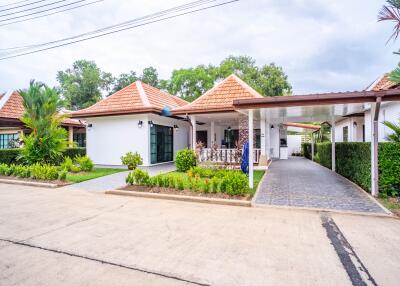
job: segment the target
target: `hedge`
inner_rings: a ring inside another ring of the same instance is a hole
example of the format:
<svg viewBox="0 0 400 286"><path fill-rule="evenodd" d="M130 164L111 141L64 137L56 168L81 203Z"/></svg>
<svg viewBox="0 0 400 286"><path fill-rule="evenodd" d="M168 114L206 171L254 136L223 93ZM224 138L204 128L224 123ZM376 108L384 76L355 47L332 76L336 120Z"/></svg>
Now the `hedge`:
<svg viewBox="0 0 400 286"><path fill-rule="evenodd" d="M1 163L10 164L18 164L17 158L20 153L20 149L19 148L17 149L0 149L0 165ZM67 157L74 158L79 155L81 156L85 156L86 154L86 148L68 148L64 153L64 157Z"/></svg>
<svg viewBox="0 0 400 286"><path fill-rule="evenodd" d="M370 191L371 181L371 144L364 142L341 142L336 144L336 172L354 182L366 190ZM379 161L379 186L381 194L394 196L400 194L400 143L384 142L386 143L379 143L378 157ZM319 143L315 145L315 161L328 168L331 168L331 143ZM311 159L311 143L304 143L302 149L304 157Z"/></svg>

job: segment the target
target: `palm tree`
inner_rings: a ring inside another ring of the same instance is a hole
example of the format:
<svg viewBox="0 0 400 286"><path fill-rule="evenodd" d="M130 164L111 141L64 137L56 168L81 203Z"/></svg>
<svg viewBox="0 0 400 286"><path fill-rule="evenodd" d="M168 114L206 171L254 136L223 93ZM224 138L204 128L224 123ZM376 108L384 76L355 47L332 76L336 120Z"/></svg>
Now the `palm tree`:
<svg viewBox="0 0 400 286"><path fill-rule="evenodd" d="M67 131L59 126L64 117L58 113L61 102L56 90L48 87L44 84L31 80L29 89L19 92L23 99L23 104L25 109L25 113L20 120L32 131L29 135L22 138L24 145L21 153L21 157L25 162L30 164L38 162L55 164L61 157L68 145L67 138Z"/></svg>
<svg viewBox="0 0 400 286"><path fill-rule="evenodd" d="M390 141L391 142L400 142L400 124L396 124L392 122L386 121L383 122L383 123L386 127L390 128L393 132L393 133L387 136L386 135L386 140ZM400 120L399 121L400 123Z"/></svg>
<svg viewBox="0 0 400 286"><path fill-rule="evenodd" d="M400 33L400 0L387 0L387 5L384 5L380 11L378 15L378 21L386 21L395 22L395 25L393 29L393 32L388 41L388 42L392 39L396 40L398 37Z"/></svg>

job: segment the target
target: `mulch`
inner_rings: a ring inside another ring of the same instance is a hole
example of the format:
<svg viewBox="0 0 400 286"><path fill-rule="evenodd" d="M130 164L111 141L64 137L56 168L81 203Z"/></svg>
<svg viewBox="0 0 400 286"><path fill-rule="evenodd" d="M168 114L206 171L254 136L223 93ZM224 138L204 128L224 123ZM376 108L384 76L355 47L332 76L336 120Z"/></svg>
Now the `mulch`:
<svg viewBox="0 0 400 286"><path fill-rule="evenodd" d="M155 193L175 195L189 196L196 197L214 198L223 199L229 199L249 201L251 200L251 195L243 196L232 196L227 194L221 193L208 193L198 192L187 190L180 190L171 188L157 187L152 187L133 185L128 185L119 189L119 190L130 191L142 192Z"/></svg>

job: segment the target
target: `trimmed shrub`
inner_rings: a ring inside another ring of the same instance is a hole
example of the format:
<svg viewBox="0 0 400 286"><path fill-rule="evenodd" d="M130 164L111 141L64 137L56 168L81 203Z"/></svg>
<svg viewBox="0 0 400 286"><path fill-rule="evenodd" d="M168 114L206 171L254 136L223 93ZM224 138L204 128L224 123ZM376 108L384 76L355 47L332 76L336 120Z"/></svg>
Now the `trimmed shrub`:
<svg viewBox="0 0 400 286"><path fill-rule="evenodd" d="M86 148L82 147L78 147L76 148L67 148L67 149L63 154L64 158L67 157L71 158L72 159L78 156L85 156L86 154Z"/></svg>
<svg viewBox="0 0 400 286"><path fill-rule="evenodd" d="M68 172L66 171L68 170L63 169L65 170L61 170L59 173L59 175L58 179L62 181L65 181L67 177Z"/></svg>
<svg viewBox="0 0 400 286"><path fill-rule="evenodd" d="M58 172L57 167L51 165L45 164L36 163L36 164L31 165L31 178L35 179L46 180L57 180L59 176Z"/></svg>
<svg viewBox="0 0 400 286"><path fill-rule="evenodd" d="M137 166L143 164L143 161L139 153L138 152L132 153L134 152L127 152L125 156L121 156L121 161L123 165L127 165L129 170L133 170L137 168Z"/></svg>
<svg viewBox="0 0 400 286"><path fill-rule="evenodd" d="M336 144L336 172L357 184L365 190L370 191L371 183L371 144L368 142L340 142ZM379 161L379 182L380 194L384 196L398 196L400 192L400 143L390 142L379 143L378 157ZM315 145L315 161L328 168L331 168L331 143L319 143ZM308 143L301 145L305 156L307 156Z"/></svg>
<svg viewBox="0 0 400 286"><path fill-rule="evenodd" d="M244 173L237 171L233 171L231 172L227 172L222 179L220 186L220 188L221 192L226 193L230 195L243 195L247 194L249 190L248 185L248 181L247 177Z"/></svg>
<svg viewBox="0 0 400 286"><path fill-rule="evenodd" d="M0 163L4 163L8 165L12 163L18 163L17 158L18 157L20 153L20 149L0 149Z"/></svg>
<svg viewBox="0 0 400 286"><path fill-rule="evenodd" d="M148 185L150 177L147 171L139 169L135 169L135 170L129 173L127 179L126 177L126 182L131 185Z"/></svg>
<svg viewBox="0 0 400 286"><path fill-rule="evenodd" d="M73 164L70 168L70 169L69 171L73 173L79 173L81 170L82 169L78 166Z"/></svg>
<svg viewBox="0 0 400 286"><path fill-rule="evenodd" d="M0 175L7 175L9 167L7 164L2 163L1 165L0 163Z"/></svg>
<svg viewBox="0 0 400 286"><path fill-rule="evenodd" d="M79 166L82 171L89 172L93 170L94 165L91 159L87 156L77 156L75 159L76 162Z"/></svg>
<svg viewBox="0 0 400 286"><path fill-rule="evenodd" d="M312 158L312 154L311 156L312 150L312 144L310 143L303 143L302 146L302 155L306 158L311 160ZM315 150L314 151L315 153Z"/></svg>
<svg viewBox="0 0 400 286"><path fill-rule="evenodd" d="M176 167L179 172L186 172L191 169L191 168L196 166L197 162L196 159L196 155L194 151L192 150L187 149L183 149L178 151L176 156L175 163Z"/></svg>
<svg viewBox="0 0 400 286"><path fill-rule="evenodd" d="M68 171L71 171L74 166L73 160L69 157L65 157L65 158L64 162L60 165L61 169L64 169Z"/></svg>

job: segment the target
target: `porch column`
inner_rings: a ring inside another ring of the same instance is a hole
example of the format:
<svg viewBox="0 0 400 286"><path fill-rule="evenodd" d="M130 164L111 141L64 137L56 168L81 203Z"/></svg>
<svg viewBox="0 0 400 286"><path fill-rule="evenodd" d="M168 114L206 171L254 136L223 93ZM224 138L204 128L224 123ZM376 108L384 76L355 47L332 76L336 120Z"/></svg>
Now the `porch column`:
<svg viewBox="0 0 400 286"><path fill-rule="evenodd" d="M260 140L261 146L261 156L266 156L266 123L265 119L262 118L260 122L260 126L261 136Z"/></svg>
<svg viewBox="0 0 400 286"><path fill-rule="evenodd" d="M248 140L249 144L249 188L253 188L254 187L253 170L253 157L254 147L253 149L254 142L253 133L254 135L253 122L253 110L249 110L248 121L248 131L249 136Z"/></svg>
<svg viewBox="0 0 400 286"><path fill-rule="evenodd" d="M69 126L68 131L68 137L69 147L73 147L73 127L71 126Z"/></svg>
<svg viewBox="0 0 400 286"><path fill-rule="evenodd" d="M267 120L266 123L266 128L265 137L265 141L266 157L268 161L270 159L271 139L270 133L271 129L271 126Z"/></svg>
<svg viewBox="0 0 400 286"><path fill-rule="evenodd" d="M379 183L378 162L378 124L380 108L381 98L377 98L377 102L371 104L371 194L374 196L378 196L379 190L379 186L378 181Z"/></svg>
<svg viewBox="0 0 400 286"><path fill-rule="evenodd" d="M196 135L196 121L195 116L191 115L193 116L190 116L191 123L192 127L192 150L196 151L196 144L197 140Z"/></svg>
<svg viewBox="0 0 400 286"><path fill-rule="evenodd" d="M211 123L211 130L210 134L211 132L210 137L211 135L210 140L211 146L209 146L209 148L213 148L213 147L215 143L215 123L213 120Z"/></svg>
<svg viewBox="0 0 400 286"><path fill-rule="evenodd" d="M314 132L312 132L311 135L311 154L312 152L311 157L312 161L314 161L314 152L315 154L314 149L314 143L315 145L314 140Z"/></svg>
<svg viewBox="0 0 400 286"><path fill-rule="evenodd" d="M332 149L331 154L332 152L332 159L331 157L332 163L332 171L336 172L336 159L335 152L336 154L336 149L335 142L336 144L335 134L335 130L336 124L335 124L334 107L333 110L331 126L331 137Z"/></svg>

